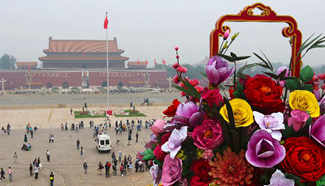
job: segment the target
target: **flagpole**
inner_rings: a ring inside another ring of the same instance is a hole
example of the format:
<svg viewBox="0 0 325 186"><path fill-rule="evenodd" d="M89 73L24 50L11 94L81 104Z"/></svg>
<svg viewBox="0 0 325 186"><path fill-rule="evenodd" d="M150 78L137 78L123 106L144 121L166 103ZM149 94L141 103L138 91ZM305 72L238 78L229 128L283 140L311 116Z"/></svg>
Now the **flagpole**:
<svg viewBox="0 0 325 186"><path fill-rule="evenodd" d="M107 110L109 110L109 63L108 48L108 27L106 30L106 49L107 65ZM107 13L106 11L106 15L107 17Z"/></svg>

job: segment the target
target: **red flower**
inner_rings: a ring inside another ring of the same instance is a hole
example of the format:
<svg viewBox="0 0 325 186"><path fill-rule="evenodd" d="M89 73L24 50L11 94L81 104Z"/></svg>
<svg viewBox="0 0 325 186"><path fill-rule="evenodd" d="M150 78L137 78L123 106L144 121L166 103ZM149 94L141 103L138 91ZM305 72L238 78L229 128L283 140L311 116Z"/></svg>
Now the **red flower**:
<svg viewBox="0 0 325 186"><path fill-rule="evenodd" d="M180 80L177 74L172 78L172 81L176 84L177 84L181 81Z"/></svg>
<svg viewBox="0 0 325 186"><path fill-rule="evenodd" d="M181 73L186 73L187 72L187 68L185 67L181 67L183 66L179 65L176 70Z"/></svg>
<svg viewBox="0 0 325 186"><path fill-rule="evenodd" d="M163 110L163 114L164 114L169 117L173 117L175 115L177 108L180 103L177 99L174 99L172 103L173 103L172 105L168 107L164 112Z"/></svg>
<svg viewBox="0 0 325 186"><path fill-rule="evenodd" d="M161 145L157 145L154 150L154 152L153 152L156 158L157 159L162 162L163 162L165 157L168 153L165 152L161 150Z"/></svg>
<svg viewBox="0 0 325 186"><path fill-rule="evenodd" d="M325 150L323 149L312 140L310 138L302 136L304 137L294 137L286 139L284 146L287 152L284 160L280 165L286 172L291 173L301 178L300 182L315 182L325 174Z"/></svg>
<svg viewBox="0 0 325 186"><path fill-rule="evenodd" d="M213 177L210 176L209 173L211 170L211 168L208 162L205 160L199 159L201 160L197 160L193 161L191 166L190 170L194 171L195 174L196 175L191 178L190 183L191 186L207 186L213 181Z"/></svg>
<svg viewBox="0 0 325 186"><path fill-rule="evenodd" d="M223 99L219 91L219 89L210 90L206 87L205 87L202 93L202 99L206 100L210 108L214 107L213 106L213 103L217 105L218 106L219 106L223 103Z"/></svg>
<svg viewBox="0 0 325 186"><path fill-rule="evenodd" d="M233 94L235 92L234 87L230 87L228 91L229 91L230 98L233 99L235 98Z"/></svg>
<svg viewBox="0 0 325 186"><path fill-rule="evenodd" d="M177 69L179 65L176 61L172 66L174 69Z"/></svg>
<svg viewBox="0 0 325 186"><path fill-rule="evenodd" d="M254 110L258 111L264 114L271 114L277 112L283 112L284 110L284 105L285 105L281 98L282 94L282 87L275 82L271 78L264 75L256 75L253 77L248 79L248 80L245 87L244 92L248 100L252 106Z"/></svg>
<svg viewBox="0 0 325 186"><path fill-rule="evenodd" d="M160 146L161 146L168 141L169 138L171 134L171 132L169 132L165 134L161 137Z"/></svg>

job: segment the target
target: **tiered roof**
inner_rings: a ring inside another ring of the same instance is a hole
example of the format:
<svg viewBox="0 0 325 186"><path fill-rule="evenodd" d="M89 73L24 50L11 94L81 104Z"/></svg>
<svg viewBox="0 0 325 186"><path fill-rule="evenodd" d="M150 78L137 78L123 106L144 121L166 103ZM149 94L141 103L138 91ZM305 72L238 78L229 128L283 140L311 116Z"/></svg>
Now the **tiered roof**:
<svg viewBox="0 0 325 186"><path fill-rule="evenodd" d="M21 66L37 66L37 62L17 62L16 64L18 67Z"/></svg>

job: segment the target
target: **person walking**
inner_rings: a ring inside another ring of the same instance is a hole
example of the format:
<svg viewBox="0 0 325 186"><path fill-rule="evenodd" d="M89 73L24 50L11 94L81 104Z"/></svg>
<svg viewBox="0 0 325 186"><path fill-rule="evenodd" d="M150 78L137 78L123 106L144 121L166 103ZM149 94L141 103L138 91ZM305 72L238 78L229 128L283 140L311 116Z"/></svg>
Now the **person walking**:
<svg viewBox="0 0 325 186"><path fill-rule="evenodd" d="M29 169L30 173L30 177L33 176L33 168L32 164L30 164Z"/></svg>
<svg viewBox="0 0 325 186"><path fill-rule="evenodd" d="M115 152L113 152L111 156L112 160L112 162L114 162L116 157Z"/></svg>
<svg viewBox="0 0 325 186"><path fill-rule="evenodd" d="M50 181L50 185L53 186L54 180L54 175L52 171L51 174L49 176Z"/></svg>
<svg viewBox="0 0 325 186"><path fill-rule="evenodd" d="M70 115L72 115L73 111L72 107L70 110Z"/></svg>
<svg viewBox="0 0 325 186"><path fill-rule="evenodd" d="M4 177L5 173L2 167L0 173L1 174L0 181L2 181L2 179L7 179Z"/></svg>
<svg viewBox="0 0 325 186"><path fill-rule="evenodd" d="M39 168L40 167L36 166L34 171L35 175L35 179L38 179L38 176Z"/></svg>
<svg viewBox="0 0 325 186"><path fill-rule="evenodd" d="M78 151L79 150L80 142L79 138L76 142L77 146Z"/></svg>
<svg viewBox="0 0 325 186"><path fill-rule="evenodd" d="M8 172L9 177L9 181L12 182L13 180L13 172L11 168L12 167L9 167Z"/></svg>
<svg viewBox="0 0 325 186"><path fill-rule="evenodd" d="M122 153L123 152L119 151L119 164L121 162L122 158Z"/></svg>
<svg viewBox="0 0 325 186"><path fill-rule="evenodd" d="M83 147L81 147L80 151L81 157L83 157L84 151Z"/></svg>
<svg viewBox="0 0 325 186"><path fill-rule="evenodd" d="M88 165L86 161L84 161L83 166L85 174L87 174Z"/></svg>
<svg viewBox="0 0 325 186"><path fill-rule="evenodd" d="M31 138L33 138L33 132L34 134L33 130L30 130Z"/></svg>
<svg viewBox="0 0 325 186"><path fill-rule="evenodd" d="M14 163L18 163L18 156L16 152L14 152L14 157L13 155L14 161Z"/></svg>
<svg viewBox="0 0 325 186"><path fill-rule="evenodd" d="M47 159L47 161L50 162L50 151L48 149L46 153Z"/></svg>
<svg viewBox="0 0 325 186"><path fill-rule="evenodd" d="M136 142L138 142L138 139L139 135L137 131L136 136Z"/></svg>

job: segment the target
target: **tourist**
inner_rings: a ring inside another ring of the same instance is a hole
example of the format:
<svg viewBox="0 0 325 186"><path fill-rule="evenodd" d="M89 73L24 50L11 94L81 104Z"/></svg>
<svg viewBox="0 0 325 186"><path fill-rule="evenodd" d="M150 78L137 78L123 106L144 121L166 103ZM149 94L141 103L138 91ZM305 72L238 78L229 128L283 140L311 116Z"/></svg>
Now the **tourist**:
<svg viewBox="0 0 325 186"><path fill-rule="evenodd" d="M112 162L114 162L116 157L115 152L113 152L111 156L112 160Z"/></svg>
<svg viewBox="0 0 325 186"><path fill-rule="evenodd" d="M138 162L139 162L138 159L135 159L135 172L138 172L139 165Z"/></svg>
<svg viewBox="0 0 325 186"><path fill-rule="evenodd" d="M13 180L13 172L11 168L12 167L9 167L8 172L9 177L9 181L12 182Z"/></svg>
<svg viewBox="0 0 325 186"><path fill-rule="evenodd" d="M79 126L80 125L76 124L76 128L75 132L79 132Z"/></svg>
<svg viewBox="0 0 325 186"><path fill-rule="evenodd" d="M66 121L65 126L65 131L69 130L68 129L68 123Z"/></svg>
<svg viewBox="0 0 325 186"><path fill-rule="evenodd" d="M80 142L79 138L76 142L77 146L78 151L79 150Z"/></svg>
<svg viewBox="0 0 325 186"><path fill-rule="evenodd" d="M34 171L35 175L35 179L38 179L38 174L39 170L38 166L36 166Z"/></svg>
<svg viewBox="0 0 325 186"><path fill-rule="evenodd" d="M33 130L30 130L31 138L33 138Z"/></svg>
<svg viewBox="0 0 325 186"><path fill-rule="evenodd" d="M83 157L84 150L82 146L80 150L81 157Z"/></svg>
<svg viewBox="0 0 325 186"><path fill-rule="evenodd" d="M99 175L102 175L102 170L104 167L101 162L102 161L99 161L98 168Z"/></svg>
<svg viewBox="0 0 325 186"><path fill-rule="evenodd" d="M109 176L109 172L111 164L108 162L106 162L105 167L105 173L107 179Z"/></svg>
<svg viewBox="0 0 325 186"><path fill-rule="evenodd" d="M2 167L0 173L1 174L0 181L2 181L2 179L7 179L4 177L5 173Z"/></svg>
<svg viewBox="0 0 325 186"><path fill-rule="evenodd" d="M132 166L132 161L129 161L128 166L129 173L132 173L133 165Z"/></svg>
<svg viewBox="0 0 325 186"><path fill-rule="evenodd" d="M116 176L117 174L117 170L116 165L113 165L112 167L113 171L113 175Z"/></svg>
<svg viewBox="0 0 325 186"><path fill-rule="evenodd" d="M30 177L33 176L33 168L32 164L30 164L29 169L30 173Z"/></svg>
<svg viewBox="0 0 325 186"><path fill-rule="evenodd" d="M50 153L48 149L46 153L47 159L47 161L50 162Z"/></svg>
<svg viewBox="0 0 325 186"><path fill-rule="evenodd" d="M73 111L72 107L70 110L70 115L72 115Z"/></svg>
<svg viewBox="0 0 325 186"><path fill-rule="evenodd" d="M137 131L136 136L136 142L138 142L138 139L139 135Z"/></svg>
<svg viewBox="0 0 325 186"><path fill-rule="evenodd" d="M14 161L14 163L18 163L18 156L16 152L14 152L14 157L13 155Z"/></svg>
<svg viewBox="0 0 325 186"><path fill-rule="evenodd" d="M85 174L87 174L88 165L86 161L84 161L83 166Z"/></svg>
<svg viewBox="0 0 325 186"><path fill-rule="evenodd" d="M123 166L123 162L120 167L120 173L122 177L123 175L124 167Z"/></svg>
<svg viewBox="0 0 325 186"><path fill-rule="evenodd" d="M34 132L36 133L37 129L38 129L36 125L34 128Z"/></svg>
<svg viewBox="0 0 325 186"><path fill-rule="evenodd" d="M54 180L54 175L52 171L51 174L49 176L50 181L50 185L53 186Z"/></svg>
<svg viewBox="0 0 325 186"><path fill-rule="evenodd" d="M9 123L7 125L7 133L9 136L10 132L10 127L11 127Z"/></svg>
<svg viewBox="0 0 325 186"><path fill-rule="evenodd" d="M62 122L60 126L61 127L61 131L65 130L64 129L64 126Z"/></svg>
<svg viewBox="0 0 325 186"><path fill-rule="evenodd" d="M121 162L122 158L122 153L123 152L119 151L119 162Z"/></svg>

